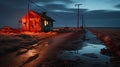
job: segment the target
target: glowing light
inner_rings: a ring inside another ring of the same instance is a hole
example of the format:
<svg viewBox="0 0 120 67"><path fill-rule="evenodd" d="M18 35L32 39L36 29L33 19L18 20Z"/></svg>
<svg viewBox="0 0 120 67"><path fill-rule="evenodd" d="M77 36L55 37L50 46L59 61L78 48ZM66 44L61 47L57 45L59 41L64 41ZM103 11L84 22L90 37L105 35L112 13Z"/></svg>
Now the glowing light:
<svg viewBox="0 0 120 67"><path fill-rule="evenodd" d="M48 21L44 20L44 26L47 26L48 25Z"/></svg>
<svg viewBox="0 0 120 67"><path fill-rule="evenodd" d="M74 3L70 4L67 4L66 7L69 8L76 9L74 5L77 3L84 4L80 6L80 8L92 10L120 10L119 8L114 8L113 6L116 4L118 4L118 2L114 2L114 4L112 1L108 0L99 0L101 1L95 0L84 0L86 1L82 0L74 0ZM108 3L110 4L107 4ZM97 6L96 7L96 5L97 5Z"/></svg>
<svg viewBox="0 0 120 67"><path fill-rule="evenodd" d="M50 11L57 12L66 12L73 13L73 11L63 10L52 10Z"/></svg>
<svg viewBox="0 0 120 67"><path fill-rule="evenodd" d="M33 56L38 53L34 48L33 50L29 50L27 54L28 57Z"/></svg>

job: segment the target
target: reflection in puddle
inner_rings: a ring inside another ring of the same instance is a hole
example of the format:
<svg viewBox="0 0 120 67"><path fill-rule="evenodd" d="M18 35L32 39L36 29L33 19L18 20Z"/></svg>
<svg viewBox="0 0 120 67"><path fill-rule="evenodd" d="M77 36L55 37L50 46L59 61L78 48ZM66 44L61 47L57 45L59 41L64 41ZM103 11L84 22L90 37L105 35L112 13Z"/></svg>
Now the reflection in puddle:
<svg viewBox="0 0 120 67"><path fill-rule="evenodd" d="M23 56L28 59L24 60L22 64L20 64L21 67L26 64L34 60L39 57L39 56L38 52L34 49L29 50L24 56L23 54Z"/></svg>
<svg viewBox="0 0 120 67"><path fill-rule="evenodd" d="M29 50L26 55L26 56L30 57L33 56L38 53L35 49L31 49L33 50Z"/></svg>
<svg viewBox="0 0 120 67"><path fill-rule="evenodd" d="M106 47L100 42L102 41L97 40L95 36L89 32L86 34L91 36L87 36L89 40L84 41L83 43L78 43L82 46L78 46L81 48L78 50L77 49L78 52L75 51L77 50L65 50L60 53L59 53L57 57L58 57L58 59L62 60L66 60L77 61L78 59L83 63L79 64L78 62L78 66L85 67L112 67L110 63L110 57L108 56L102 55L100 52L101 49Z"/></svg>
<svg viewBox="0 0 120 67"><path fill-rule="evenodd" d="M111 66L110 65L110 61L109 63L110 58L107 56L100 54L100 50L103 48L105 48L105 46L101 44L92 44L85 42L82 44L80 44L84 46L81 46L82 48L78 50L78 53L76 53L76 50L66 51L68 50L61 52L58 56L58 58L64 60L74 60L75 61L79 59L83 62L85 63L81 65L85 66L87 65L90 67L92 67L97 65L101 66L105 66L107 62L107 65Z"/></svg>
<svg viewBox="0 0 120 67"><path fill-rule="evenodd" d="M94 53L87 53L82 55L90 58L98 58L98 56Z"/></svg>

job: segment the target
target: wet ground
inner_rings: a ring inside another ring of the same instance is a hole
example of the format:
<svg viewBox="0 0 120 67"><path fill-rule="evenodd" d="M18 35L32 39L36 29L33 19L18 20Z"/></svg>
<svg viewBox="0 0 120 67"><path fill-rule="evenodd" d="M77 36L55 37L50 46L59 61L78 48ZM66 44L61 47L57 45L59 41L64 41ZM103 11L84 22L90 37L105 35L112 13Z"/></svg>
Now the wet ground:
<svg viewBox="0 0 120 67"><path fill-rule="evenodd" d="M53 38L46 39L42 41L39 41L39 43L34 44L28 47L24 47L16 51L3 56L0 56L0 67L112 67L109 56L102 55L100 52L101 49L106 47L104 45L100 40L96 39L96 36L91 33L92 32L87 31L86 35L86 39L84 40L82 40L82 36L84 36L80 33L77 33L73 32L69 33L65 33L57 36Z"/></svg>
<svg viewBox="0 0 120 67"><path fill-rule="evenodd" d="M81 67L79 66L84 67L112 67L110 61L110 57L108 56L102 55L100 52L101 49L106 47L104 45L100 40L96 39L96 36L92 34L92 33L88 31L86 34L87 38L86 36L86 40L81 43L78 43L82 45L78 47L82 47L80 49L76 50L66 50L61 52L58 56L58 58L63 60L67 60L76 61L73 63L77 62L76 63L76 64L72 66L70 64L70 67ZM79 63L77 63L78 62L79 60Z"/></svg>

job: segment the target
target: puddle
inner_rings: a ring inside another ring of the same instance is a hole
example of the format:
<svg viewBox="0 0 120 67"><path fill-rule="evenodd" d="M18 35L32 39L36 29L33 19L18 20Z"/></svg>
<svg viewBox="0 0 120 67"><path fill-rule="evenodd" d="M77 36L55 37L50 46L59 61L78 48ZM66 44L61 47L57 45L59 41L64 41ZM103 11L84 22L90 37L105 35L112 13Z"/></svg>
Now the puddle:
<svg viewBox="0 0 120 67"><path fill-rule="evenodd" d="M110 63L110 57L108 56L102 55L100 52L100 51L102 48L106 48L105 47L100 41L96 39L95 35L91 34L93 33L87 32L89 33L85 33L90 36L87 36L87 39L89 39L85 41L81 44L80 42L81 47L80 45L81 48L78 50L66 50L59 53L57 57L59 58L57 59L65 60L69 60L74 61L81 60L82 63L80 64L81 63L76 64L76 66L75 67L79 66L90 67L104 67L104 66L108 67L112 67ZM93 39L95 40L92 40Z"/></svg>

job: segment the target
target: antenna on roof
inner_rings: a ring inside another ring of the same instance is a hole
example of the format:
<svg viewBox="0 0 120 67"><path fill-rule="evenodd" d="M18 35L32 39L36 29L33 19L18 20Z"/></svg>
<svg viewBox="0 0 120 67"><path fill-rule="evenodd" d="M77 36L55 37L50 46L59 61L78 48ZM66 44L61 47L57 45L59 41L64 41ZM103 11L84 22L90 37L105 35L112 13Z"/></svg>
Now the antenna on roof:
<svg viewBox="0 0 120 67"><path fill-rule="evenodd" d="M27 5L28 3L28 17L27 18L28 24L29 28L28 26L30 32L30 19L29 15L30 5L29 1L30 3L30 0L28 0Z"/></svg>

